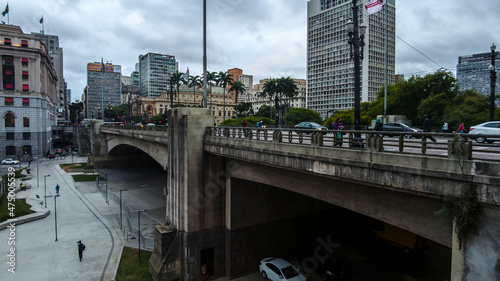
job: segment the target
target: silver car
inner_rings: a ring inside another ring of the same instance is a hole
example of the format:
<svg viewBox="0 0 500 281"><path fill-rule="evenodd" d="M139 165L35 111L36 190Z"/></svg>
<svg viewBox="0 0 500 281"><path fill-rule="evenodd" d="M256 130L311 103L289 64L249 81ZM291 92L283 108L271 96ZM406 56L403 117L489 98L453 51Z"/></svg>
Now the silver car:
<svg viewBox="0 0 500 281"><path fill-rule="evenodd" d="M10 165L13 164L19 164L19 161L18 160L8 159L4 159L3 161L2 159L2 164Z"/></svg>
<svg viewBox="0 0 500 281"><path fill-rule="evenodd" d="M485 141L489 143L500 140L500 121L489 121L491 122L486 122L475 126L471 126L470 129L469 133L470 137L475 139L478 143L484 143ZM499 136L491 137L484 137L480 135L497 135Z"/></svg>
<svg viewBox="0 0 500 281"><path fill-rule="evenodd" d="M295 267L288 262L280 258L269 257L264 259L260 262L259 269L261 273L263 278L266 279L278 281L306 281L306 278L301 274L299 272Z"/></svg>

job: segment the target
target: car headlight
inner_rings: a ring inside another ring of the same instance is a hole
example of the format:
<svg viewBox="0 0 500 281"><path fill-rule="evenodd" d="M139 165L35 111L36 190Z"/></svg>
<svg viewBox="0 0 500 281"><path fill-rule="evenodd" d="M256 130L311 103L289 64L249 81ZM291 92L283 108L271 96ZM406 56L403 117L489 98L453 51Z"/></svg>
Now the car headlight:
<svg viewBox="0 0 500 281"><path fill-rule="evenodd" d="M317 130L322 130L322 128L317 128Z"/></svg>

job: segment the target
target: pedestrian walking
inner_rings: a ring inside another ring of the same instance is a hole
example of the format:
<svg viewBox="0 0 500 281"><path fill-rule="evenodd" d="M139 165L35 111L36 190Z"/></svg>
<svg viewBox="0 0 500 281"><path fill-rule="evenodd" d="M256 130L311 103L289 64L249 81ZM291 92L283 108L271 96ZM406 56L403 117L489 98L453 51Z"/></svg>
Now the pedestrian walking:
<svg viewBox="0 0 500 281"><path fill-rule="evenodd" d="M244 118L242 121L242 127L246 128L248 125L246 121L245 120ZM243 129L243 132L246 132L246 129Z"/></svg>
<svg viewBox="0 0 500 281"><path fill-rule="evenodd" d="M383 123L382 123L380 118L377 118L376 121L375 125L373 130L376 131L383 131ZM383 137L383 135L381 134L377 134L376 137ZM384 146L382 146L382 150L386 150Z"/></svg>
<svg viewBox="0 0 500 281"><path fill-rule="evenodd" d="M424 114L423 129L424 132L431 132L431 123L430 119L429 119L427 114ZM434 142L436 142L436 139L432 136L427 137Z"/></svg>
<svg viewBox="0 0 500 281"><path fill-rule="evenodd" d="M463 121L459 126L457 130L457 132L461 134L465 132L465 129Z"/></svg>
<svg viewBox="0 0 500 281"><path fill-rule="evenodd" d="M445 133L449 133L448 132L449 127L447 122L445 122L442 127L442 131Z"/></svg>
<svg viewBox="0 0 500 281"><path fill-rule="evenodd" d="M79 257L81 263L82 259L83 252L86 248L86 247L81 241L80 239L77 243L79 256Z"/></svg>
<svg viewBox="0 0 500 281"><path fill-rule="evenodd" d="M59 196L59 192L60 186L57 184L55 188L57 196L58 194Z"/></svg>

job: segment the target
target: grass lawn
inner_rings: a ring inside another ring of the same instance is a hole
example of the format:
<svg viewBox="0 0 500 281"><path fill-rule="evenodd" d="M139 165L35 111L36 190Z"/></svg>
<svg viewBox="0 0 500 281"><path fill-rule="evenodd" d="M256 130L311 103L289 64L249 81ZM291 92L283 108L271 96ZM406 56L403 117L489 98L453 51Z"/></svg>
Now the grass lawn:
<svg viewBox="0 0 500 281"><path fill-rule="evenodd" d="M0 199L0 222L4 222L8 219L19 217L29 214L34 213L34 211L30 210L31 206L27 204L25 199L16 199L15 202L15 208L12 207L12 205L10 206L8 204L7 196L8 192L5 192ZM10 215L11 210L14 215L12 218ZM11 209L9 211L9 206Z"/></svg>
<svg viewBox="0 0 500 281"><path fill-rule="evenodd" d="M93 166L87 166L87 164L85 163L71 163L69 164L60 164L61 169L69 173L76 172L81 172L85 173L92 172L93 170Z"/></svg>
<svg viewBox="0 0 500 281"><path fill-rule="evenodd" d="M141 250L141 261L139 264L138 253L138 249L128 247L124 247L123 250L119 266L115 280L118 281L146 281L153 280L148 270L148 261L153 252Z"/></svg>
<svg viewBox="0 0 500 281"><path fill-rule="evenodd" d="M75 182L79 182L94 181L96 180L97 175L72 175L73 178ZM99 176L99 180L105 180L105 178L101 176Z"/></svg>

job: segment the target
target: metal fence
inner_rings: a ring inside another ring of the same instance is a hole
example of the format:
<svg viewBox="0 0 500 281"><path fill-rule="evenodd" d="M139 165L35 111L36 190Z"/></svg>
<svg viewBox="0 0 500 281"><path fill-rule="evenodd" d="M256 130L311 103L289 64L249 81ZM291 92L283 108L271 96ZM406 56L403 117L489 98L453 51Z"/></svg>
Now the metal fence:
<svg viewBox="0 0 500 281"><path fill-rule="evenodd" d="M147 249L154 249L154 237L147 236L142 233L139 228L132 223L131 214L135 213L121 200L122 208L122 216L124 213L124 218L126 223L125 227L128 227L128 232L131 236L137 234L137 238L140 234L142 245ZM110 200L114 202L118 205L120 205L120 197L115 193L108 190L108 179L109 174L104 172L100 171L96 168L98 174L102 177L106 179L102 180L98 177L96 177L96 181L97 187L100 192L107 202ZM121 220L120 213L115 215L115 219L118 224L121 224ZM148 218L155 221L159 224L163 224L162 223L148 215L144 213L142 214L150 217ZM101 172L103 175L100 174Z"/></svg>

